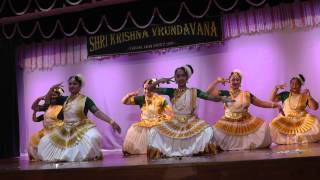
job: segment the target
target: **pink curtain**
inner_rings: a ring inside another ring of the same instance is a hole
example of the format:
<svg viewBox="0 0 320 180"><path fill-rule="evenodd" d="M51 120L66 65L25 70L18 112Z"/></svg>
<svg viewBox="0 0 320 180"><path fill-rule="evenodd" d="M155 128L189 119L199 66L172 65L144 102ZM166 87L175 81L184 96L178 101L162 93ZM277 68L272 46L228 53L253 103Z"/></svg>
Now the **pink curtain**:
<svg viewBox="0 0 320 180"><path fill-rule="evenodd" d="M257 9L252 9L248 11L227 15L223 17L224 38L227 39L238 37L244 34L252 34L265 32L295 30L307 29L313 27L320 25L320 0L314 0L312 1L302 2L290 4L283 4L278 6L270 7L267 6L263 8Z"/></svg>
<svg viewBox="0 0 320 180"><path fill-rule="evenodd" d="M224 39L226 40L238 37L242 35L279 31L290 31L303 30L315 27L320 24L320 0L312 0L305 2L299 2L291 4L283 4L278 6L270 7L266 6L262 8L247 10L249 11L235 13L223 16L223 23ZM72 37L74 38L69 38L47 42L28 44L23 45L18 48L18 66L28 71L41 70L48 70L56 66L71 64L76 64L87 60L87 46L85 37Z"/></svg>
<svg viewBox="0 0 320 180"><path fill-rule="evenodd" d="M18 49L18 63L19 67L24 69L28 71L41 70L48 70L54 67L54 66L58 66L70 64L76 64L84 61L87 59L87 55L86 38L84 37L74 37L72 38L68 38L61 40L54 40L49 42L39 43L34 43L20 46Z"/></svg>

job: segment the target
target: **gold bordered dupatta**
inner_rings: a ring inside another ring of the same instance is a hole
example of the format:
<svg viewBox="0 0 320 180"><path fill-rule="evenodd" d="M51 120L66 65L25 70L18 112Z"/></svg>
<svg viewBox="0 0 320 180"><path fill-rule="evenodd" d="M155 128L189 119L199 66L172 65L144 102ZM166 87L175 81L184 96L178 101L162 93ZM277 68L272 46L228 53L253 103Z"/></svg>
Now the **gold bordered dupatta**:
<svg viewBox="0 0 320 180"><path fill-rule="evenodd" d="M183 115L179 115L175 114L172 120L173 121L164 122L160 125L157 128L160 134L171 138L175 138L179 139L184 138L189 138L194 136L200 133L206 128L209 126L208 123L198 118L196 114L195 113L196 107L197 89L191 88L193 89L187 89L185 93L188 93L178 97L181 98L186 98L183 96L187 96L187 95L191 96L189 99L190 102L186 102L186 104L190 110L189 114ZM178 103L178 98L174 97L172 100L173 103ZM174 107L177 104L173 104Z"/></svg>
<svg viewBox="0 0 320 180"><path fill-rule="evenodd" d="M72 147L76 145L81 141L85 134L90 128L95 127L95 124L90 121L86 116L84 113L84 109L86 100L87 97L83 95L79 95L76 99L74 99L72 104L67 104L65 101L64 108L64 114L67 111L72 110L70 109L75 110L74 114L73 115L80 120L78 121L80 122L75 123L75 125L70 125L72 126L67 125L67 121L65 118L65 121L64 126L59 127L54 130L50 135L50 140L57 146L61 148L67 148ZM67 106L72 106L70 107Z"/></svg>
<svg viewBox="0 0 320 180"><path fill-rule="evenodd" d="M227 107L225 107L225 115L213 126L218 129L222 131L226 134L234 136L241 136L248 135L257 131L262 125L264 123L262 119L255 117L251 116L251 115L247 110L247 106L251 105L250 104L250 93L246 91L241 91L241 93L234 99L245 106L244 111L238 112L227 112Z"/></svg>

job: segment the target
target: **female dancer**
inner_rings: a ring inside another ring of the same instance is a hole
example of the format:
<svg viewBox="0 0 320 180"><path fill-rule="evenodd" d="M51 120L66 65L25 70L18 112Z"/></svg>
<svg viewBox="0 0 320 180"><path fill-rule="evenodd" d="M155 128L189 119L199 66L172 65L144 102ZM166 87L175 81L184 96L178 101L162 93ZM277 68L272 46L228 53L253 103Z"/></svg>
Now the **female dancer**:
<svg viewBox="0 0 320 180"><path fill-rule="evenodd" d="M32 105L33 115L33 121L35 122L39 122L43 121L43 129L32 135L30 139L28 149L29 159L32 160L39 160L37 152L39 143L41 138L45 135L51 132L53 128L64 125L63 124L63 123L61 115L62 105L58 105L54 104L48 106L50 107L46 108L45 109L44 105L39 105L39 104L41 100L45 100L45 96L44 96L37 98ZM61 88L57 88L53 90L51 98L53 102L58 96L62 96L64 92L65 91ZM36 113L40 111L45 111L45 113L44 114L37 117Z"/></svg>
<svg viewBox="0 0 320 180"><path fill-rule="evenodd" d="M317 110L319 106L318 102L312 97L310 92L307 88L301 93L301 88L305 81L303 75L299 74L298 76L294 77L290 80L290 91L285 91L278 94L278 89L284 89L285 85L280 85L276 86L272 93L271 99L275 102L282 101L284 105L284 115L278 115L270 124L271 136L274 143L281 144L286 144L305 143L316 142L320 140L320 128L319 121L316 116L309 114L306 110L307 107L314 110Z"/></svg>
<svg viewBox="0 0 320 180"><path fill-rule="evenodd" d="M122 100L123 104L130 105L139 105L141 110L141 121L133 124L129 129L125 138L123 146L123 151L125 155L134 154L146 154L147 152L148 141L147 136L149 129L160 124L163 121L169 120L172 114L172 110L163 97L156 94L148 90L146 87L156 81L151 79L144 82L144 95L138 97L139 91L128 93Z"/></svg>
<svg viewBox="0 0 320 180"><path fill-rule="evenodd" d="M193 68L189 65L184 66L176 69L174 77L178 87L176 88L156 88L157 85L161 83L171 83L173 78L163 78L155 82L149 86L149 90L156 92L159 94L164 94L169 96L173 106L173 113L174 115L171 121L166 121L153 128L149 132L149 137L148 158L170 157L179 156L186 156L206 153L215 154L216 152L215 145L213 139L213 130L208 123L198 117L196 113L196 102L197 98L218 102L220 101L227 102L232 100L228 98L218 96L214 97L198 89L187 87L187 81L193 73Z"/></svg>
<svg viewBox="0 0 320 180"><path fill-rule="evenodd" d="M276 103L263 101L254 96L250 92L241 90L242 74L238 71L232 71L228 79L219 78L215 81L209 86L208 93L215 95L225 96L229 97L235 101L231 103L225 103L224 108L225 112L223 117L216 122L213 127L214 131L214 137L219 147L223 150L240 150L262 148L268 147L271 143L269 128L268 124L263 121L262 119L251 115L248 111L249 106L252 104L259 107L266 108L279 108L281 111L281 106ZM216 85L219 83L225 84L226 82L230 83L230 90L220 90L216 89Z"/></svg>
<svg viewBox="0 0 320 180"><path fill-rule="evenodd" d="M63 105L63 110L64 122L63 126L55 128L52 132L44 136L40 141L38 148L38 153L41 160L46 161L80 161L100 159L102 158L101 147L101 136L94 123L87 118L88 110L98 118L110 124L114 130L120 133L121 129L118 124L98 109L92 100L88 97L80 93L81 88L84 83L82 77L78 75L69 77L69 85L70 97L62 96L56 98L56 104ZM49 91L46 97L48 99L52 93L52 89L62 84L54 85Z"/></svg>

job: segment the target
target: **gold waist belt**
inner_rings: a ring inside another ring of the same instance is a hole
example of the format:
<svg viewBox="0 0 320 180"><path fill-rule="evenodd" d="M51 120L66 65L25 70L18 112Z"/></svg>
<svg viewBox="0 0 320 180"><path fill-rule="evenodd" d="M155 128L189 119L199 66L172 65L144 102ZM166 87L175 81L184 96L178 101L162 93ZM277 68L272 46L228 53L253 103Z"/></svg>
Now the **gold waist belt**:
<svg viewBox="0 0 320 180"><path fill-rule="evenodd" d="M225 112L224 118L222 119L229 121L242 121L250 118L251 117L250 113L246 112Z"/></svg>
<svg viewBox="0 0 320 180"><path fill-rule="evenodd" d="M287 117L292 118L302 117L306 115L307 113L304 111L297 112L291 111L293 112L288 112L290 113L286 114Z"/></svg>
<svg viewBox="0 0 320 180"><path fill-rule="evenodd" d="M194 114L190 115L174 115L174 119L175 119L181 123L185 123L186 122L191 118L195 116Z"/></svg>
<svg viewBox="0 0 320 180"><path fill-rule="evenodd" d="M82 119L79 121L74 121L64 122L64 127L70 129L68 128L73 128L87 123L91 123L92 122L88 119Z"/></svg>

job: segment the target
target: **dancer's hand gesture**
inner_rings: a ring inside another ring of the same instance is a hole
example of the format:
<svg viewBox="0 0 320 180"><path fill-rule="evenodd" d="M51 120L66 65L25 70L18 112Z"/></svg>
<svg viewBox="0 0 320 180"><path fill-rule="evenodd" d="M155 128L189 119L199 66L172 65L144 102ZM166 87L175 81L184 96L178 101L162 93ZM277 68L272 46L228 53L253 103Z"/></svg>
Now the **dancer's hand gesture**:
<svg viewBox="0 0 320 180"><path fill-rule="evenodd" d="M226 83L229 83L229 80L222 77L218 77L216 80L217 83L220 83L225 86Z"/></svg>
<svg viewBox="0 0 320 180"><path fill-rule="evenodd" d="M167 84L171 84L169 83L174 82L173 78L174 80L174 77L170 77L172 78L163 78L159 79L159 82L163 84L165 84L166 83Z"/></svg>
<svg viewBox="0 0 320 180"><path fill-rule="evenodd" d="M283 89L287 86L286 82L285 84L281 84L276 86L275 88L278 89Z"/></svg>
<svg viewBox="0 0 320 180"><path fill-rule="evenodd" d="M115 131L120 134L121 132L121 127L114 121L112 121L111 124L112 127L114 131Z"/></svg>

